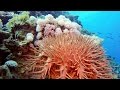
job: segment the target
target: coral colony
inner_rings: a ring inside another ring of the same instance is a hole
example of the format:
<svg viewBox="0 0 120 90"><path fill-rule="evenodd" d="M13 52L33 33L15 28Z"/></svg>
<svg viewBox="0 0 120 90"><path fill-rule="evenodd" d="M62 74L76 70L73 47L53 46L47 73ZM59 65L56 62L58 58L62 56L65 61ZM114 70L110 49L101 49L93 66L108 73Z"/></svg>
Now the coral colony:
<svg viewBox="0 0 120 90"><path fill-rule="evenodd" d="M45 15L43 18L31 16L30 17L29 12L21 12L20 14L16 14L10 19L6 25L7 29L10 34L9 38L5 39L4 38L3 45L11 52L6 58L6 59L2 65L1 63L0 70L0 75L2 79L10 78L23 79L110 79L114 78L111 67L107 58L101 45L103 39L102 39L95 35L90 35L81 33L83 30L82 26L80 25L76 22L72 21L68 18L63 15L59 15L58 17L55 17L51 14ZM1 62L3 62L2 59Z"/></svg>

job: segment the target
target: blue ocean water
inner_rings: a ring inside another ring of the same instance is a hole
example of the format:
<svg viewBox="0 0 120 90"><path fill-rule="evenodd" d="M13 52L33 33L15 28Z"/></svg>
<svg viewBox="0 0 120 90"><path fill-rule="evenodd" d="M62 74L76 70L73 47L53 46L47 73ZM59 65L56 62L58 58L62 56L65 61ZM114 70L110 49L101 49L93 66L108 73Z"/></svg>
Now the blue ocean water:
<svg viewBox="0 0 120 90"><path fill-rule="evenodd" d="M97 35L98 36L104 39L103 46L106 51L106 55L107 54L115 58L115 61L120 64L120 11L69 11L69 13L73 15L77 15L79 16L79 20L80 20L84 28L88 30L89 31L96 33Z"/></svg>

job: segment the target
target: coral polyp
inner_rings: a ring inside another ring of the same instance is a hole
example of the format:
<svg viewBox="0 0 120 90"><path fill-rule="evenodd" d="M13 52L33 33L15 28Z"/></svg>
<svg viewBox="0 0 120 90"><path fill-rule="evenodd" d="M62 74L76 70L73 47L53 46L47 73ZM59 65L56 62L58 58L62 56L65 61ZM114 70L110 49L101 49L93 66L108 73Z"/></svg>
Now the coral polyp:
<svg viewBox="0 0 120 90"><path fill-rule="evenodd" d="M112 78L111 71L111 69L107 60L106 59L103 48L92 39L88 37L84 37L84 35L78 35L74 33L69 33L67 34L62 34L55 37L44 38L43 41L42 46L39 46L42 48L45 55L50 58L50 61L44 67L43 73L46 73L43 75L46 75L43 77L46 77L54 79L67 79L65 78L72 79L107 79ZM48 69L47 72L46 71L46 69Z"/></svg>

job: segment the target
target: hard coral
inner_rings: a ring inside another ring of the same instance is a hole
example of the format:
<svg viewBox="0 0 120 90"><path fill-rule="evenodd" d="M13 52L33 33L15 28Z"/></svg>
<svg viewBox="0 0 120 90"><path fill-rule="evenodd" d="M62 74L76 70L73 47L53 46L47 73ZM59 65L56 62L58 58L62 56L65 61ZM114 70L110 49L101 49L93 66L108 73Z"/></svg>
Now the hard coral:
<svg viewBox="0 0 120 90"><path fill-rule="evenodd" d="M94 42L94 40L88 37L84 37L83 35L78 35L74 33L69 33L65 34L61 34L55 37L49 37L44 38L42 43L40 47L43 51L45 56L49 57L49 61L48 59L41 72L43 76L42 77L42 78L46 78L59 79L67 79L65 78L72 79L108 79L112 78L112 76L111 69L107 60L104 54L104 51L102 47Z"/></svg>
<svg viewBox="0 0 120 90"><path fill-rule="evenodd" d="M14 14L12 18L10 19L9 20L7 24L6 23L6 28L10 31L17 26L22 26L27 25L33 27L36 25L36 18L33 16L29 16L29 12L25 11L24 11L19 14Z"/></svg>
<svg viewBox="0 0 120 90"><path fill-rule="evenodd" d="M44 32L44 36L52 35L53 36L55 32L54 33L55 27L54 25L46 24L46 26Z"/></svg>
<svg viewBox="0 0 120 90"><path fill-rule="evenodd" d="M81 29L81 25L80 25L77 23L73 22L67 18L65 16L61 15L56 18L55 18L50 14L49 14L45 16L45 19L38 19L37 22L36 32L41 32L43 36L41 37L43 38L50 35L53 36L54 36L65 31L65 33L68 32L74 31L73 32L76 30L78 34L79 33Z"/></svg>

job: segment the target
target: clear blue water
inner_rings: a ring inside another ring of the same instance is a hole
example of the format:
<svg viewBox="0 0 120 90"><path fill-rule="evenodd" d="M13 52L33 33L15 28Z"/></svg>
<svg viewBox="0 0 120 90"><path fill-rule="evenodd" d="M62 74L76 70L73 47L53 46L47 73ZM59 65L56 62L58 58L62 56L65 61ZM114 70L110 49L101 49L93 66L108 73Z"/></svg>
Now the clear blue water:
<svg viewBox="0 0 120 90"><path fill-rule="evenodd" d="M78 15L79 16L79 20L80 20L84 28L88 30L88 31L95 32L99 37L104 38L103 47L104 47L106 51L106 55L107 54L115 58L115 61L120 64L120 11L70 11L69 10L70 14L74 15Z"/></svg>

